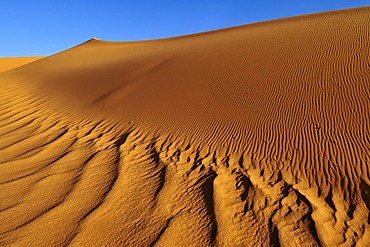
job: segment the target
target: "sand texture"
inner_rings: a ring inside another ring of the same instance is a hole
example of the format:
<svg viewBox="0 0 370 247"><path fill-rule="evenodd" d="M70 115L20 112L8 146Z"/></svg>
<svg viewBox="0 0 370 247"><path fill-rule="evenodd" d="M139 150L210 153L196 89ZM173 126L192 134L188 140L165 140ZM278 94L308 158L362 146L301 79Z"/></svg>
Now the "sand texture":
<svg viewBox="0 0 370 247"><path fill-rule="evenodd" d="M38 56L39 57L34 56L36 57L16 57L0 58L0 73L6 71L13 69L40 59L44 57Z"/></svg>
<svg viewBox="0 0 370 247"><path fill-rule="evenodd" d="M363 7L271 21L175 38L135 42L109 42L93 39L75 47L17 68L9 69L24 63L20 60L9 66L0 59L0 148L0 245L9 246L299 246L370 246L370 7Z"/></svg>

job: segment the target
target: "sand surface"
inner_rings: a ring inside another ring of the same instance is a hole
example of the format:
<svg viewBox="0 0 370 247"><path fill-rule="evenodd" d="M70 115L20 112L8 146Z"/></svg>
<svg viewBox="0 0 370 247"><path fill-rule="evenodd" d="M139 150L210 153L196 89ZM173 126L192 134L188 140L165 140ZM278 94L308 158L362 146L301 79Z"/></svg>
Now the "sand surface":
<svg viewBox="0 0 370 247"><path fill-rule="evenodd" d="M44 57L38 56L34 56L32 57L14 57L0 58L0 73L6 71L13 69L40 59Z"/></svg>
<svg viewBox="0 0 370 247"><path fill-rule="evenodd" d="M370 236L370 7L366 7L277 20L175 38L136 42L108 42L94 39L67 50L19 67L30 60L0 60L0 133L0 245L23 246L327 246L369 246Z"/></svg>

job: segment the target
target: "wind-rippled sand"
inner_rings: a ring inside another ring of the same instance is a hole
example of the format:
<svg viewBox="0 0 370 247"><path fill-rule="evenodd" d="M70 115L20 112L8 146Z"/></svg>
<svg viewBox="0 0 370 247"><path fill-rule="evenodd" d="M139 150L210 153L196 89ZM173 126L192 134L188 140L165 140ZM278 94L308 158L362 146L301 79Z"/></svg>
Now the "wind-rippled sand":
<svg viewBox="0 0 370 247"><path fill-rule="evenodd" d="M6 246L292 246L369 246L370 240L370 90L370 7L364 7L265 22L205 33L174 38L139 42L107 42L94 39L73 48L45 58L23 58L17 61L0 59L0 138L0 244Z"/></svg>

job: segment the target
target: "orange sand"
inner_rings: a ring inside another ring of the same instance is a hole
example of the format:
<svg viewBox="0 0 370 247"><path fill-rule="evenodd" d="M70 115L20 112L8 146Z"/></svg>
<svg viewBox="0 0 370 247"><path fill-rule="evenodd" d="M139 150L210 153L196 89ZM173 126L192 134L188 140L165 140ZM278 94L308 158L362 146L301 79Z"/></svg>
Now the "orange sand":
<svg viewBox="0 0 370 247"><path fill-rule="evenodd" d="M370 7L366 7L277 20L181 37L141 42L107 42L94 39L73 48L0 74L0 244L19 246L313 246L368 246L370 242L370 101ZM4 71L16 65L5 63Z"/></svg>
<svg viewBox="0 0 370 247"><path fill-rule="evenodd" d="M41 59L43 57L38 57L34 56L36 57L14 57L4 58L0 58L0 73L5 71L10 70L17 67L24 65L37 60Z"/></svg>

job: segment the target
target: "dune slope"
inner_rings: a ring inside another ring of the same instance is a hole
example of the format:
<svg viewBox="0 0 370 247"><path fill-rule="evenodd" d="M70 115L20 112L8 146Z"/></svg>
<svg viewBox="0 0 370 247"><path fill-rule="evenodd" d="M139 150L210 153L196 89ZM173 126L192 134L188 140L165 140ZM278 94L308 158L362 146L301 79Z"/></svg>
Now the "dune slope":
<svg viewBox="0 0 370 247"><path fill-rule="evenodd" d="M94 39L62 52L0 74L0 245L24 246L282 246L367 246L370 242L370 117L370 7L364 7L277 20L176 38L136 42L107 42Z"/></svg>
<svg viewBox="0 0 370 247"><path fill-rule="evenodd" d="M37 56L33 56L35 57L16 57L0 58L0 73L6 71L10 70L15 68L32 62L40 59L44 57Z"/></svg>

